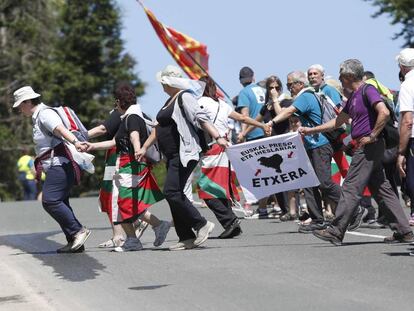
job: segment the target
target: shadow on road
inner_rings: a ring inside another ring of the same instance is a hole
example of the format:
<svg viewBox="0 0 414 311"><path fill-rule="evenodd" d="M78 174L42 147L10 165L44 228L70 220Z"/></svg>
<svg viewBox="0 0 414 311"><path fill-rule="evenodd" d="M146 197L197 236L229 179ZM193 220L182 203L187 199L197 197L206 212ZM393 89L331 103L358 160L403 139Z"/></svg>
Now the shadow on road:
<svg viewBox="0 0 414 311"><path fill-rule="evenodd" d="M127 289L134 290L153 290L158 289L164 287L170 286L170 284L162 284L160 285L156 285L144 286L130 287Z"/></svg>
<svg viewBox="0 0 414 311"><path fill-rule="evenodd" d="M61 233L60 231L24 234L6 235L0 236L0 245L4 245L21 251L10 255L13 256L30 255L42 262L43 265L51 267L55 276L62 279L73 282L82 282L88 280L95 279L106 267L94 258L85 253L71 254L57 254L55 250L63 245L49 239L48 238L54 235Z"/></svg>
<svg viewBox="0 0 414 311"><path fill-rule="evenodd" d="M410 256L410 252L408 251L406 252L392 252L384 253L384 254L392 257L401 256Z"/></svg>

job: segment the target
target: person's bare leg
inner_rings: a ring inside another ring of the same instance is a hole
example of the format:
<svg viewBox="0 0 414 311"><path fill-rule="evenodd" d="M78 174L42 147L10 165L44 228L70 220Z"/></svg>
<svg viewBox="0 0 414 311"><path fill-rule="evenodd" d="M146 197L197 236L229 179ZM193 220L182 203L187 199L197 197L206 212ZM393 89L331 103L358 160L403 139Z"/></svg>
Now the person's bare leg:
<svg viewBox="0 0 414 311"><path fill-rule="evenodd" d="M295 193L294 191L289 191L288 194L288 198L289 212L291 215L295 215L298 214L297 208L297 204L296 200Z"/></svg>
<svg viewBox="0 0 414 311"><path fill-rule="evenodd" d="M128 238L136 238L135 230L133 224L131 223L123 223L119 226L121 226L127 237Z"/></svg>
<svg viewBox="0 0 414 311"><path fill-rule="evenodd" d="M125 234L125 233L121 225L117 224L118 225L113 225L113 223L111 223L113 231L113 240L124 240Z"/></svg>
<svg viewBox="0 0 414 311"><path fill-rule="evenodd" d="M161 223L161 222L156 216L152 214L147 210L143 214L140 218L141 220L146 222L150 224L152 227L156 227L160 225Z"/></svg>
<svg viewBox="0 0 414 311"><path fill-rule="evenodd" d="M105 242L99 244L99 247L104 248L120 246L124 242L125 238L125 233L120 224L114 225L111 220L112 219L108 219L111 225L112 231L112 238L109 240Z"/></svg>

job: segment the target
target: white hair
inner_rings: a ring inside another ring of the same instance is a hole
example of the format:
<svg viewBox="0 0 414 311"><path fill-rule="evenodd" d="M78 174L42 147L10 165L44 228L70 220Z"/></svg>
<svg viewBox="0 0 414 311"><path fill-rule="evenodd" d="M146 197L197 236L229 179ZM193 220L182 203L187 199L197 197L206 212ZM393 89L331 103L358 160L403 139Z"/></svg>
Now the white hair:
<svg viewBox="0 0 414 311"><path fill-rule="evenodd" d="M306 75L301 71L291 71L287 76L292 78L293 82L301 82L306 85L308 85L308 81Z"/></svg>
<svg viewBox="0 0 414 311"><path fill-rule="evenodd" d="M318 70L318 71L322 73L323 76L325 73L325 71L322 65L318 64L314 64L312 65L308 68L307 72L312 69Z"/></svg>

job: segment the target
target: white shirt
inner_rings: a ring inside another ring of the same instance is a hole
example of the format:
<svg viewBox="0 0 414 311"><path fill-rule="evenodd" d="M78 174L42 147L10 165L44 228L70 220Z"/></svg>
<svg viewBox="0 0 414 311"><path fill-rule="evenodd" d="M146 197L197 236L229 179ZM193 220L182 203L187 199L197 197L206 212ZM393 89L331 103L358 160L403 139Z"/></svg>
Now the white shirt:
<svg viewBox="0 0 414 311"><path fill-rule="evenodd" d="M414 69L413 69L405 75L405 80L401 85L401 86L398 99L400 108L400 112L409 111L413 112L414 113ZM412 129L411 137L414 137L414 126Z"/></svg>
<svg viewBox="0 0 414 311"><path fill-rule="evenodd" d="M61 119L58 114L47 106L41 102L36 108L32 116L33 126L33 140L35 144L35 151L37 156L41 155L50 149L62 142L62 140L52 135L48 135L49 133L53 133L53 131L58 125L63 124ZM42 165L45 172L51 166L59 166L63 163L69 162L69 160L63 157L52 157L54 158L42 161Z"/></svg>
<svg viewBox="0 0 414 311"><path fill-rule="evenodd" d="M233 108L221 99L220 98L218 102L209 97L201 97L198 101L199 105L203 107L207 112L212 124L214 120L214 125L217 130L221 136L225 136L229 133L229 129L228 118L232 111L233 113Z"/></svg>

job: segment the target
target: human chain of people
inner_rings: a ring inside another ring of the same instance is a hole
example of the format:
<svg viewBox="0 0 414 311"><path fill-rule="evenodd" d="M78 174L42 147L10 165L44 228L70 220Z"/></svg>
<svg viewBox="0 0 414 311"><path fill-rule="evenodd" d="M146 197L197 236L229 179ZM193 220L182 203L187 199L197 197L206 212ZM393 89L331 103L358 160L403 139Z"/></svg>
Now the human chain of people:
<svg viewBox="0 0 414 311"><path fill-rule="evenodd" d="M36 158L22 157L18 164L26 199L30 199L34 179L43 180L41 201L44 210L60 225L68 243L58 249L57 253L79 253L85 251L85 244L91 233L76 217L69 201L70 189L79 183L82 172L94 173L93 153L98 150L106 150L105 169L98 200L101 211L107 214L113 235L98 246L118 252L138 251L144 249L139 239L149 225L155 234L153 245L157 248L164 243L171 228L175 229L179 241L167 247L171 251L194 249L206 243L215 226L213 222L206 220L194 205L191 192L192 174L198 165L200 172L197 182L198 196L213 213L222 227L220 239L242 238L242 219L278 218L282 221L298 221L298 233L309 233L336 246L343 245L346 231L355 231L363 224L370 228L390 228L393 232L383 243L414 243L414 236L410 226L414 225L414 205L408 219L400 202L401 191L407 203L413 202L414 188L414 48L405 48L397 56L401 86L395 95L356 59L347 59L339 65L339 80L326 76L322 64L310 65L306 72L292 71L286 77L288 93L284 93L282 81L276 74L258 82L251 67L242 67L238 77L243 88L230 105L221 98L214 80L207 75L197 80L186 78L178 67L169 65L155 75L168 97L153 120L142 111L146 108L140 106L133 86L127 81L119 81L113 92L115 108L101 124L87 131L72 109L50 107L41 101L41 95L28 85L15 90L13 108L32 120ZM149 211L152 205L165 199L170 207L172 220L160 219ZM162 160L167 168L162 191L152 173L153 166ZM377 202L378 211L373 207L371 197Z"/></svg>

